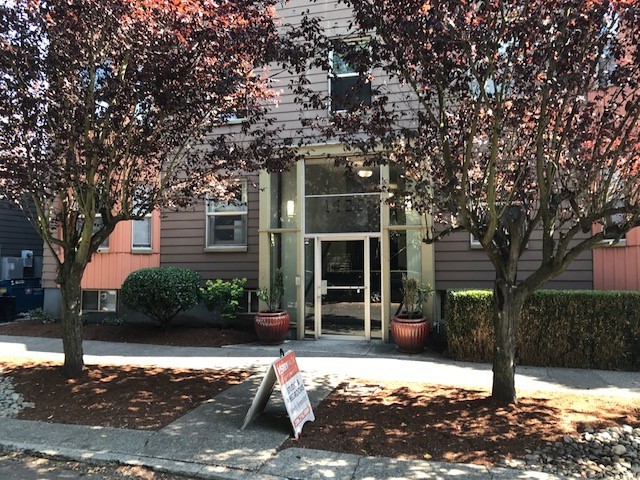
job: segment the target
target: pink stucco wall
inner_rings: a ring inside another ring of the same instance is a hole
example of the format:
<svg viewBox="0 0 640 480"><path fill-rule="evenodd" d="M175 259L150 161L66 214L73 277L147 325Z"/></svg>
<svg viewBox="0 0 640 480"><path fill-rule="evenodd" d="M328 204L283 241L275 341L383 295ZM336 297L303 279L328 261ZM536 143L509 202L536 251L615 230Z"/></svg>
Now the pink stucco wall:
<svg viewBox="0 0 640 480"><path fill-rule="evenodd" d="M109 239L109 251L95 253L85 272L82 282L82 289L119 289L126 278L130 273L141 268L160 266L160 214L156 210L152 217L152 247L151 252L138 252L132 251L132 222L125 222L119 223Z"/></svg>
<svg viewBox="0 0 640 480"><path fill-rule="evenodd" d="M640 228L636 228L628 233L626 237L626 245L621 245L605 248L601 248L594 250L593 254L594 276L594 288L600 290L640 290Z"/></svg>

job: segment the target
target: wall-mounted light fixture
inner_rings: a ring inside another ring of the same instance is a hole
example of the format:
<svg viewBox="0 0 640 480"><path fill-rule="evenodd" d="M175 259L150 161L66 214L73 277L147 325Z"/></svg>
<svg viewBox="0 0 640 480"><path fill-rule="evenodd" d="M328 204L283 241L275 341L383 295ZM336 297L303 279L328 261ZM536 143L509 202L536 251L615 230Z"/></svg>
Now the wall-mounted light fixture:
<svg viewBox="0 0 640 480"><path fill-rule="evenodd" d="M291 218L295 216L295 202L292 200L288 200L286 204L286 207L287 217Z"/></svg>
<svg viewBox="0 0 640 480"><path fill-rule="evenodd" d="M368 178L372 176L373 175L373 171L369 169L362 169L357 172L358 176L359 176L362 178Z"/></svg>

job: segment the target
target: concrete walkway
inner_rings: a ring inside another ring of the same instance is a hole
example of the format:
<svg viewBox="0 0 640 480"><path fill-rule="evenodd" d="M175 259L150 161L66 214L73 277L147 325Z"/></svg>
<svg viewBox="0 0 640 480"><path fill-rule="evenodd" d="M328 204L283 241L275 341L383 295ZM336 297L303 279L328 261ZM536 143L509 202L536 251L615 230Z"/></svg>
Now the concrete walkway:
<svg viewBox="0 0 640 480"><path fill-rule="evenodd" d="M368 479L383 478L436 479L470 478L475 479L556 478L541 473L467 465L361 456L293 448L276 452L291 433L282 402L274 395L266 411L244 431L239 429L261 379L259 375L220 394L158 432L52 424L19 420L0 420L0 448L43 453L57 457L84 461L138 464L195 478L263 479L339 479ZM399 355L391 344L339 341L290 341L283 348L296 352L312 404L317 405L340 382L350 378L431 383L462 387L491 388L491 369L489 365L456 362L426 355L411 356ZM220 348L192 348L85 341L85 361L89 364L119 364L184 368L241 368L262 371L279 356L279 348L249 345ZM640 373L522 367L516 378L518 390L571 391L640 399ZM62 342L56 339L0 336L0 360L16 357L37 360L61 360Z"/></svg>

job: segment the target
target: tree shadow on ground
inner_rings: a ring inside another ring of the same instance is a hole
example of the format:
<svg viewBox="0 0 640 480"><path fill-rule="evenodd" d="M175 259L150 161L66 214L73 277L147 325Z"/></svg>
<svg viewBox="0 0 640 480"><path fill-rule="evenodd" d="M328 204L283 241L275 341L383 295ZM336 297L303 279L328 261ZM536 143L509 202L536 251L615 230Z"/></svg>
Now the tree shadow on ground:
<svg viewBox="0 0 640 480"><path fill-rule="evenodd" d="M542 394L534 396L521 395L518 405L506 407L496 405L487 391L462 389L420 384L404 385L350 382L341 384L316 410L316 422L308 426L301 441L288 441L283 447L325 448L329 444L334 451L364 455L428 459L487 464L498 464L501 458L523 458L527 452L559 439L566 434L576 434L578 427L595 424L602 426L620 423L640 424L640 410L631 400L618 402L570 394Z"/></svg>
<svg viewBox="0 0 640 480"><path fill-rule="evenodd" d="M62 377L60 365L49 363L38 364L30 363L16 364L0 363L0 371L12 377L16 391L24 396L25 400L36 404L36 408L25 409L19 414L20 419L36 420L60 423L148 430L159 430L217 394L241 382L255 372L251 371L167 369L124 366L88 366L83 377L71 380Z"/></svg>

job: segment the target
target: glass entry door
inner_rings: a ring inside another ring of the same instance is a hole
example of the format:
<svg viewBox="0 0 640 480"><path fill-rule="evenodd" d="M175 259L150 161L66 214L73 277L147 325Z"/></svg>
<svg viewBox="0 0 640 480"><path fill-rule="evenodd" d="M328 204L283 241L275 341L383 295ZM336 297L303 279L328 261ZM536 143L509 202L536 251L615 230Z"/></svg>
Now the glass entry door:
<svg viewBox="0 0 640 480"><path fill-rule="evenodd" d="M318 248L316 254L315 282L316 288L316 337L347 336L363 338L369 340L371 335L371 309L370 288L371 278L370 245L368 239L360 238L356 239L318 239Z"/></svg>

